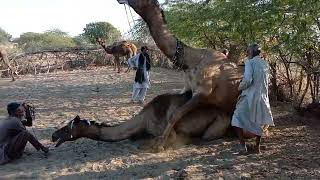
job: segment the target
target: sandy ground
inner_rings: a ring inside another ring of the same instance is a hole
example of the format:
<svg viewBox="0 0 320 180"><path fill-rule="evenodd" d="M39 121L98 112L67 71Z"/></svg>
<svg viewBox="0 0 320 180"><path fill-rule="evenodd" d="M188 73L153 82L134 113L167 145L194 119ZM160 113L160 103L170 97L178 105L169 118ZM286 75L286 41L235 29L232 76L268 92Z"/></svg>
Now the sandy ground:
<svg viewBox="0 0 320 180"><path fill-rule="evenodd" d="M45 156L28 145L26 152L22 158L12 163L0 167L0 179L172 179L222 179L320 179L320 121L298 117L284 104L273 104L273 111L275 119L276 127L271 128L270 136L263 139L263 144L268 146L261 155L254 155L240 156L235 154L236 140L224 139L214 141L201 145L189 145L175 149L171 149L158 153L152 153L144 152L138 149L137 143L126 140L121 142L113 143L98 142L87 139L81 139L75 142L68 142L57 148L53 148L54 144L50 141L52 133L58 128L63 126L77 114L84 118L116 124L127 120L143 107L129 103L134 72L117 74L107 67L94 70L84 71L60 72L56 74L44 74L36 76L25 76L15 82L11 82L7 79L0 79L0 116L4 117L6 113L5 109L7 103L18 100L27 100L35 105L37 109L37 115L34 127L29 129L44 144L51 147L50 155ZM148 101L157 95L167 92L177 91L182 88L182 73L154 68L151 75L152 81L152 87L148 93ZM99 92L95 92L98 88Z"/></svg>

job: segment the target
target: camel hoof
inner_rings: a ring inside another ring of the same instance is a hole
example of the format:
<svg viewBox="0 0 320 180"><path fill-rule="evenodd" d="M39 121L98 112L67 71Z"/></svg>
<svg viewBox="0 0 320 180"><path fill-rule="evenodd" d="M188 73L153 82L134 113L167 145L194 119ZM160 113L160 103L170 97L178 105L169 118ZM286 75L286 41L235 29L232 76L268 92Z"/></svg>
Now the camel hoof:
<svg viewBox="0 0 320 180"><path fill-rule="evenodd" d="M164 138L162 137L157 137L155 140L155 142L152 146L152 151L156 153L159 152L164 151L165 147L164 149Z"/></svg>
<svg viewBox="0 0 320 180"><path fill-rule="evenodd" d="M151 150L153 153L158 153L164 151L164 147L162 146L153 146Z"/></svg>

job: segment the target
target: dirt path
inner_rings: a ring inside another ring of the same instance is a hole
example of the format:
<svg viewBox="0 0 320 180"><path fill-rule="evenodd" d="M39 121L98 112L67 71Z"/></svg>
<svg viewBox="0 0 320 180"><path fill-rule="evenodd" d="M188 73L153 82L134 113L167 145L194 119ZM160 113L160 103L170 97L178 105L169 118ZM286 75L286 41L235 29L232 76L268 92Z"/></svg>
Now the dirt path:
<svg viewBox="0 0 320 180"><path fill-rule="evenodd" d="M0 167L0 179L30 178L45 179L144 179L163 179L184 177L188 179L217 179L221 177L227 179L238 179L242 178L257 179L320 179L320 127L319 122L300 118L292 114L285 105L272 106L276 124L276 128L271 128L270 137L264 138L263 143L269 147L260 155L239 156L235 154L234 148L237 142L233 140L220 140L209 142L205 145L196 146L191 145L154 154L140 151L134 142L126 141L115 143L98 142L86 139L81 139L75 142L66 143L58 148L53 149L47 157L28 146L25 154L21 159L9 164ZM60 72L55 74L32 76L26 76L13 83L8 79L0 79L0 116L5 116L6 104L12 101L29 99L37 108L37 117L34 128L30 130L46 145L53 145L50 141L52 132L57 128L62 126L76 115L90 119L112 123L118 123L128 119L141 109L141 106L130 104L129 101L134 73L114 73L111 68L102 68L97 70L87 71ZM182 88L182 74L168 70L155 68L151 75L152 87L147 96L149 101L157 95L167 92L177 91Z"/></svg>

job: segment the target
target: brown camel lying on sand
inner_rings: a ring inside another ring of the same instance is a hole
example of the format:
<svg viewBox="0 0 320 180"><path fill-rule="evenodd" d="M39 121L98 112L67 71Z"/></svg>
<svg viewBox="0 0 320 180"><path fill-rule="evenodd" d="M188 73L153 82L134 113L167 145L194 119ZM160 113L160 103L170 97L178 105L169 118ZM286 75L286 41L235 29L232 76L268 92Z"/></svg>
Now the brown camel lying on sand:
<svg viewBox="0 0 320 180"><path fill-rule="evenodd" d="M125 122L115 126L111 126L103 124L99 124L93 121L85 120L81 120L79 116L77 116L66 125L53 133L52 138L52 142L57 142L56 147L67 141L73 141L79 138L84 137L100 141L113 142L128 139L133 139L139 137L156 137L162 134L167 124L167 117L179 107L186 103L192 96L192 91L188 91L182 94L165 94L157 96L150 102L135 116L131 119ZM173 145L177 142L190 143L194 139L211 140L221 138L227 131L230 125L230 115L225 114L220 111L211 105L199 104L200 105L182 117L184 120L177 123L170 135L165 147ZM153 144L152 138L150 146Z"/></svg>

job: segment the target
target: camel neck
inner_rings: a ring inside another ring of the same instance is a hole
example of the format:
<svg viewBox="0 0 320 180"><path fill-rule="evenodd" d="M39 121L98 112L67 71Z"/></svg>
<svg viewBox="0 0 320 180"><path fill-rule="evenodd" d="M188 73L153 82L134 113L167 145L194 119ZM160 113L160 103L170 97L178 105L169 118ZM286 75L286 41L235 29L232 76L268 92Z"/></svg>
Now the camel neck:
<svg viewBox="0 0 320 180"><path fill-rule="evenodd" d="M140 131L142 127L141 126L143 120L142 116L139 114L127 121L118 125L112 126L105 125L101 124L92 124L92 125L88 127L85 137L95 140L110 142L114 142L123 140L129 138L133 133Z"/></svg>
<svg viewBox="0 0 320 180"><path fill-rule="evenodd" d="M140 7L142 3L138 0L129 0L129 4L142 18L147 24L149 28L151 36L152 36L155 42L161 51L170 59L174 57L176 49L176 39L173 35L168 29L167 25L165 21L162 9L157 5L150 1L141 7Z"/></svg>
<svg viewBox="0 0 320 180"><path fill-rule="evenodd" d="M190 47L186 45L180 41L170 32L166 23L163 10L160 7L156 0L128 0L128 4L137 12L147 24L149 28L151 36L152 36L159 49L173 62L175 66L184 70L189 68L193 68L197 64L200 59L196 54L201 50Z"/></svg>
<svg viewBox="0 0 320 180"><path fill-rule="evenodd" d="M101 129L100 125L96 124L95 124L88 126L88 127L86 131L84 131L84 134L85 132L84 137L95 140L100 140L101 132L100 134L100 129Z"/></svg>
<svg viewBox="0 0 320 180"><path fill-rule="evenodd" d="M107 45L100 44L103 49L109 54L111 54L110 50L111 49L106 46Z"/></svg>

